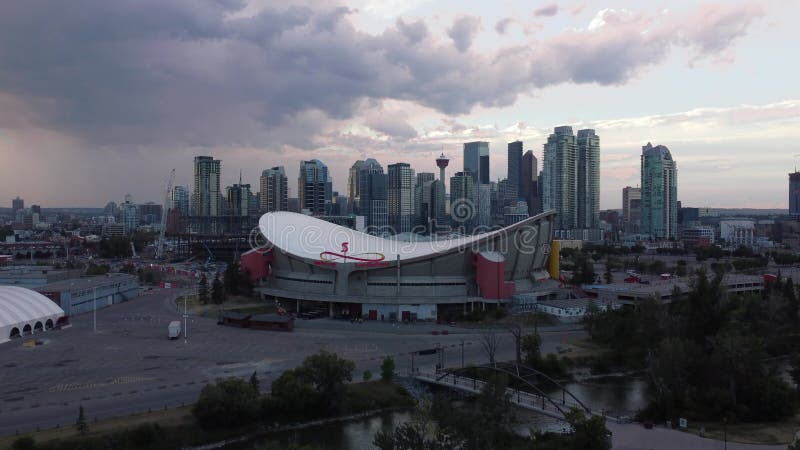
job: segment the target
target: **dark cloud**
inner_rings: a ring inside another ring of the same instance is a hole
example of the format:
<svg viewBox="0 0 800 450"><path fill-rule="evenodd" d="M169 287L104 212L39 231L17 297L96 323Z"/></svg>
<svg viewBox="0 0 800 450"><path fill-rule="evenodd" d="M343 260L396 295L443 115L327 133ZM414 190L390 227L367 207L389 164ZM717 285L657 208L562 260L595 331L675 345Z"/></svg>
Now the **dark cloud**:
<svg viewBox="0 0 800 450"><path fill-rule="evenodd" d="M512 104L520 94L564 82L621 84L647 66L660 62L673 46L693 47L700 58L724 51L762 14L760 8L748 5L703 7L695 14L672 21L656 22L644 16L610 10L603 12L600 25L589 30L567 30L550 38L484 52L470 50L480 27L480 19L469 16L458 18L447 32L455 46L443 36L432 36L423 19L408 23L400 19L379 34L365 33L353 27L350 8L294 6L268 8L251 17L236 18L243 4L232 1L198 0L190 2L179 0L46 0L8 3L0 15L0 101L7 105L25 105L27 123L77 138L96 148L192 147L197 148L251 147L268 148L315 148L317 136L329 134L332 127L371 108L370 103L387 99L413 102L449 115L468 113L475 106L500 107ZM404 118L372 119L368 127L397 139L411 139L417 134ZM0 114L0 127L17 126L9 114Z"/></svg>
<svg viewBox="0 0 800 450"><path fill-rule="evenodd" d="M402 18L397 18L396 25L397 29L407 38L410 43L415 44L420 42L428 36L428 28L424 21L420 19L411 23L405 23Z"/></svg>
<svg viewBox="0 0 800 450"><path fill-rule="evenodd" d="M559 8L558 4L552 3L537 9L533 12L535 16L554 16L558 14Z"/></svg>
<svg viewBox="0 0 800 450"><path fill-rule="evenodd" d="M455 20L451 28L448 29L448 35L453 41L457 49L462 53L467 51L471 45L480 28L480 18L473 16L464 16Z"/></svg>
<svg viewBox="0 0 800 450"><path fill-rule="evenodd" d="M495 31L499 34L505 34L509 25L513 22L513 18L509 17L508 17L498 21L495 26Z"/></svg>

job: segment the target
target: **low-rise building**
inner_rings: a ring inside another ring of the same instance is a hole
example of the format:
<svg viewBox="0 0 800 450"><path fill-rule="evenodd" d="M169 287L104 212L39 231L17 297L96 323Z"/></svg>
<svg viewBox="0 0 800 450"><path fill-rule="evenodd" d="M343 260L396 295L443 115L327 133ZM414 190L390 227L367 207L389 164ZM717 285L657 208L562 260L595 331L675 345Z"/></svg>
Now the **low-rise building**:
<svg viewBox="0 0 800 450"><path fill-rule="evenodd" d="M75 278L58 281L37 287L37 291L49 298L61 307L67 315L74 315L91 311L95 308L100 308L132 299L139 295L139 286L138 279L132 275L114 273L98 276Z"/></svg>

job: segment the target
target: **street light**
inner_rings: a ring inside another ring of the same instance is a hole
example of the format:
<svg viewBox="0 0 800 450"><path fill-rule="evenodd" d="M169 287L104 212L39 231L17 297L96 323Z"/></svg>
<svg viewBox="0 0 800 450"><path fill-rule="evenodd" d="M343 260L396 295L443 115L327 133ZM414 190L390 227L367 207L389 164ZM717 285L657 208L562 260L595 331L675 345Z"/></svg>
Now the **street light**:
<svg viewBox="0 0 800 450"><path fill-rule="evenodd" d="M97 332L96 321L96 304L97 292L97 288L96 285L93 289L93 332L95 333Z"/></svg>

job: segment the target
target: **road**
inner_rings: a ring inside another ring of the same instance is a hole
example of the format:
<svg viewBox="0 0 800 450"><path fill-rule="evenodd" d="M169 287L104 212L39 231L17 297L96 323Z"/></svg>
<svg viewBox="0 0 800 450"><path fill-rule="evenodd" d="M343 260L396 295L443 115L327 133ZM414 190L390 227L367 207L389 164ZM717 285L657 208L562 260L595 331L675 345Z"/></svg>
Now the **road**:
<svg viewBox="0 0 800 450"><path fill-rule="evenodd" d="M297 321L295 331L291 333L233 328L217 325L215 317L190 317L188 327L188 340L167 340L167 323L182 318L173 300L177 293L173 290L156 290L151 294L97 311L97 333L93 332L92 313L73 317L71 328L38 335L49 343L27 349L19 339L0 346L0 436L74 424L81 404L90 420L108 418L193 403L206 383L225 377L248 377L255 371L265 388L285 370L296 367L305 357L322 349L333 351L356 362L355 380L367 369L376 374L385 355L394 356L398 373L407 373L411 367L411 352L442 345L446 366L461 365L462 340L465 364L483 364L488 358L479 343L480 331L425 323L401 324L370 322L359 324L329 319ZM583 335L583 331L571 326L540 327L544 352L552 352L569 339ZM513 359L515 352L511 336L500 329L497 359ZM437 356L415 356L416 367L431 368L437 363ZM433 336L431 331L448 329L449 335Z"/></svg>

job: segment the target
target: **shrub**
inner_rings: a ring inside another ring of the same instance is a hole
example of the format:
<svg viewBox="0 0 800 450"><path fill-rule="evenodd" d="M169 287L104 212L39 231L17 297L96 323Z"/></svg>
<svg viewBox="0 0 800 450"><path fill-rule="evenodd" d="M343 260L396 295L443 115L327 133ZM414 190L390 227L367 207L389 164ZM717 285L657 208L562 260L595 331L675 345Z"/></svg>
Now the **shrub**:
<svg viewBox="0 0 800 450"><path fill-rule="evenodd" d="M197 402L192 409L192 413L200 426L205 429L226 428L231 428L249 424L257 418L259 406L258 393L249 382L238 379L226 379L213 384L206 385L201 392Z"/></svg>
<svg viewBox="0 0 800 450"><path fill-rule="evenodd" d="M395 360L390 356L385 357L381 366L381 380L387 383L391 383L394 377L395 365Z"/></svg>

